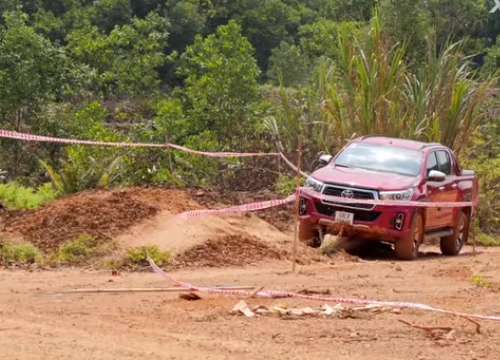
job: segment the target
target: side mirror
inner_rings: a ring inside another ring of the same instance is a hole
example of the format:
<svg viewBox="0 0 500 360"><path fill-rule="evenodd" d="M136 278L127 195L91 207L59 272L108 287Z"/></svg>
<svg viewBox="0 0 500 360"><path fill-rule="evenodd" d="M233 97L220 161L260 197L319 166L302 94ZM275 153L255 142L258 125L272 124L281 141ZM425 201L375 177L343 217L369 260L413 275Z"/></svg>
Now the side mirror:
<svg viewBox="0 0 500 360"><path fill-rule="evenodd" d="M446 175L443 172L435 170L431 170L427 176L428 180L439 182L441 182L445 180L446 179Z"/></svg>
<svg viewBox="0 0 500 360"><path fill-rule="evenodd" d="M319 160L320 160L321 163L325 165L329 164L333 157L332 155L324 154L326 155L321 155Z"/></svg>

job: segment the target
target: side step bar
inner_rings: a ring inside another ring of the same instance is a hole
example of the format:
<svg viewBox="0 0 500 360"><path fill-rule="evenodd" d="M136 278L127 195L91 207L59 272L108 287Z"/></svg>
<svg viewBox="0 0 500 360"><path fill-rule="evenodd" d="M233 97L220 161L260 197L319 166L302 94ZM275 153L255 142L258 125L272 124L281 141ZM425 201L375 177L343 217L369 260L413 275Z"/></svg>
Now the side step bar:
<svg viewBox="0 0 500 360"><path fill-rule="evenodd" d="M453 230L451 229L447 229L449 230L443 230L434 232L426 233L424 237L425 237L425 240L429 240L435 238L440 238L448 236L450 236L453 234Z"/></svg>

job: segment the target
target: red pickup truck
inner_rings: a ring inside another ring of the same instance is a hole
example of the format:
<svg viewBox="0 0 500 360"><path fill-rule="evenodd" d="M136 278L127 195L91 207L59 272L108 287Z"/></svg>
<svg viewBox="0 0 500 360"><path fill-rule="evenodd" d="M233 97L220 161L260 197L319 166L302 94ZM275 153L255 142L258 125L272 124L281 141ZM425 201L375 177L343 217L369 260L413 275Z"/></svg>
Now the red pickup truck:
<svg viewBox="0 0 500 360"><path fill-rule="evenodd" d="M425 238L439 238L441 251L446 255L458 255L468 238L470 224L474 211L473 206L459 207L419 207L404 205L404 201L433 202L469 202L476 198L479 190L477 178L474 172L462 169L452 151L447 147L434 143L428 143L377 136L365 136L349 142L335 157L324 155L320 159L326 166L314 172L307 180L305 186L309 190L300 194L300 240L314 246L320 246L325 231L336 233L342 231L343 235L354 236L386 242L393 243L397 259L412 260L418 257L418 250ZM353 203L353 199L385 200L396 201L396 205ZM330 197L327 201L324 195L350 199L349 203L334 200Z"/></svg>

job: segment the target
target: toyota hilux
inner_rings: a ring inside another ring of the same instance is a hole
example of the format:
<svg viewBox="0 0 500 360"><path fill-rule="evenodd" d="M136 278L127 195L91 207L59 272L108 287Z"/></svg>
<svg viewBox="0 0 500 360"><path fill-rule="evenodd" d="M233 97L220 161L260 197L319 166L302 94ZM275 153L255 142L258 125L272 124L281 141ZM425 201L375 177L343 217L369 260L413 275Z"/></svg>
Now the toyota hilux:
<svg viewBox="0 0 500 360"><path fill-rule="evenodd" d="M473 171L462 169L451 149L437 143L429 143L371 135L351 140L336 156L322 155L321 160L325 166L312 173L305 183L305 191L300 193L299 211L300 219L300 240L314 246L319 246L325 232L387 242L394 244L395 256L403 261L417 259L419 247L426 238L439 238L441 251L444 255L458 255L468 238L471 219L475 211L472 200L477 199L479 189L477 178ZM411 206L410 202L423 202L422 206ZM438 204L448 204L439 208Z"/></svg>

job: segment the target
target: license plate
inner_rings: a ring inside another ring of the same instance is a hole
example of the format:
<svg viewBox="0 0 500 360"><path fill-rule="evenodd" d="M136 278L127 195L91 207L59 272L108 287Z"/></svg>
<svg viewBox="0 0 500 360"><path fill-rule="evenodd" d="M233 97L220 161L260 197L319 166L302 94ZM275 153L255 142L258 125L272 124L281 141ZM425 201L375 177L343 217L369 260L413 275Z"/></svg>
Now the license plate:
<svg viewBox="0 0 500 360"><path fill-rule="evenodd" d="M336 211L335 214L335 222L340 223L346 223L350 225L353 225L354 215L354 213L344 212L340 211Z"/></svg>

